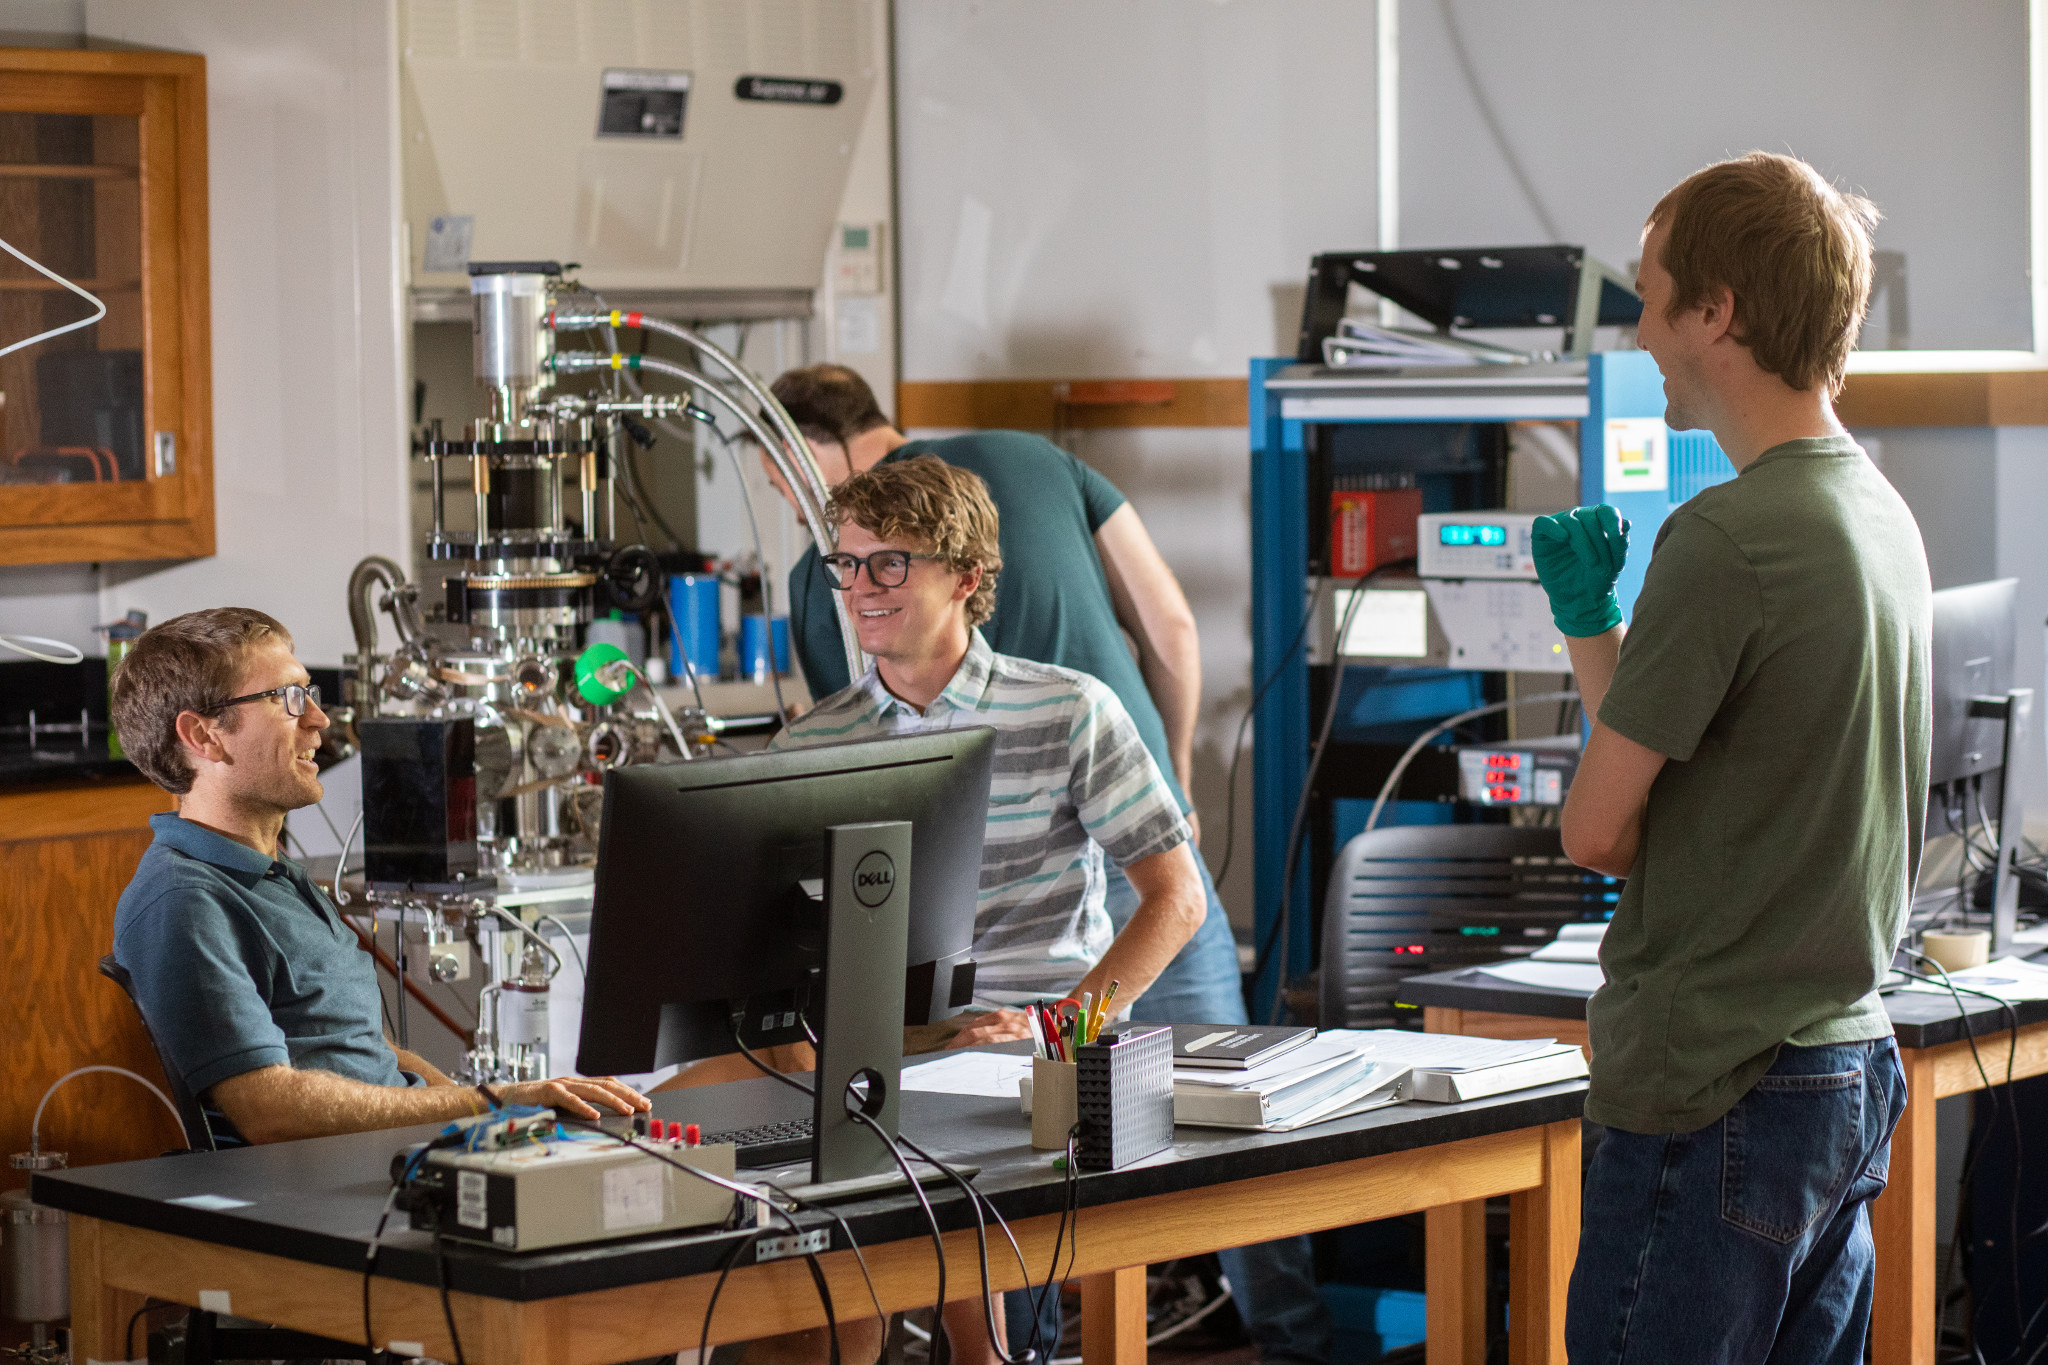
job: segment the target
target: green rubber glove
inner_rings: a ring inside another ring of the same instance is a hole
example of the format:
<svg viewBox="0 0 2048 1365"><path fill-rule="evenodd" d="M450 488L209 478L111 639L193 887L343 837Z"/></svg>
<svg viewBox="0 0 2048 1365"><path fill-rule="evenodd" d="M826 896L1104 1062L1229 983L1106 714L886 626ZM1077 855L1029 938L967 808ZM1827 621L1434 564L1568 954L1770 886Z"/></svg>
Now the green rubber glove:
<svg viewBox="0 0 2048 1365"><path fill-rule="evenodd" d="M1613 506L1603 504L1536 518L1532 528L1532 554L1539 579L1549 598L1555 624L1565 636L1581 638L1599 635L1622 623L1623 616L1613 587L1626 560L1629 524Z"/></svg>

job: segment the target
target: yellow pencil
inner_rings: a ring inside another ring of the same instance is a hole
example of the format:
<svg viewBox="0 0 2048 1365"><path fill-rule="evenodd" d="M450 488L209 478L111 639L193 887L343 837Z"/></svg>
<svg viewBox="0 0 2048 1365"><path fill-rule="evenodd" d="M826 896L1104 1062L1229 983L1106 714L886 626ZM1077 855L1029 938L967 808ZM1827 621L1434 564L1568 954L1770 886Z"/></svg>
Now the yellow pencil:
<svg viewBox="0 0 2048 1365"><path fill-rule="evenodd" d="M1102 995L1097 1005L1094 1031L1098 1036L1103 1025L1108 1021L1110 1004L1116 994L1120 984L1119 980L1113 978Z"/></svg>

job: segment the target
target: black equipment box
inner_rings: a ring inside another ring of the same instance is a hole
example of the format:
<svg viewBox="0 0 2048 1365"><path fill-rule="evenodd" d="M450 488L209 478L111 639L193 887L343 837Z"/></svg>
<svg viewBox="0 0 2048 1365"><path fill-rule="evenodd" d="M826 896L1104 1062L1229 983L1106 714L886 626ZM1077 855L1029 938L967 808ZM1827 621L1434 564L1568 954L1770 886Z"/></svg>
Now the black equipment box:
<svg viewBox="0 0 2048 1365"><path fill-rule="evenodd" d="M475 883L478 866L474 720L467 717L439 720L402 717L376 717L357 722L361 752L366 881L372 889L458 891Z"/></svg>

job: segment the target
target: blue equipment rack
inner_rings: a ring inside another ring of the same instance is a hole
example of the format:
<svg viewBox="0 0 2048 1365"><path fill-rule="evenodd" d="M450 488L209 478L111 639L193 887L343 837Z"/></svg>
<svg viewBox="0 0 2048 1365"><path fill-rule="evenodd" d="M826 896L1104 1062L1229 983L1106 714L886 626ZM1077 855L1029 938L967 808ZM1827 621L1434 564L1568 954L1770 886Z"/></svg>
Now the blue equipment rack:
<svg viewBox="0 0 2048 1365"><path fill-rule="evenodd" d="M1606 434L1610 420L1662 418L1665 407L1660 374L1647 352L1617 350L1559 363L1383 371L1332 369L1283 358L1257 358L1250 365L1249 416L1253 574L1253 680L1272 678L1254 721L1253 810L1256 903L1254 944L1274 944L1253 985L1254 1019L1269 1019L1279 987L1310 969L1321 896L1313 882L1308 830L1297 864L1284 943L1275 942L1289 835L1315 736L1307 648L1295 646L1310 592L1311 450L1322 427L1377 426L1397 445L1396 426L1461 423L1477 431L1523 420L1578 420L1582 503L1613 503L1632 522L1631 555L1617 588L1625 613L1631 613L1657 531L1672 509L1712 484L1734 477L1734 469L1709 433L1662 430L1666 476L1664 489L1608 489ZM1345 689L1387 694L1387 705L1347 707L1353 715L1368 711L1377 730L1404 730L1407 739L1447 716L1478 704L1489 675L1450 669L1380 669L1347 668ZM1438 481L1429 510L1467 510L1483 503L1459 503L1456 479ZM1382 823L1414 822L1435 813L1392 802ZM1321 831L1340 845L1344 830Z"/></svg>

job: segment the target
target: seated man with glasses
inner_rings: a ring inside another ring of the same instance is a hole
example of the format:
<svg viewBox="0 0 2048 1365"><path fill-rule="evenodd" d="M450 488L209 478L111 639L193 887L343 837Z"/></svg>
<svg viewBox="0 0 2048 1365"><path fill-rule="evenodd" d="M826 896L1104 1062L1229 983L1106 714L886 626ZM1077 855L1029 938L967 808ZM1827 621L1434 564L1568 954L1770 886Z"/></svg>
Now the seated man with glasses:
<svg viewBox="0 0 2048 1365"><path fill-rule="evenodd" d="M373 960L300 866L279 854L286 813L316 803L324 792L312 757L328 721L287 631L274 618L253 609L223 608L181 615L143 633L114 674L113 720L127 754L150 780L181 797L178 812L152 816L154 840L117 904L114 957L131 974L137 1004L186 1089L226 1117L249 1142L260 1143L455 1119L483 1109L484 1098L388 1040L380 1027L384 1004ZM599 1105L623 1114L650 1107L633 1089L611 1079L532 1081L498 1088L491 1097L511 1103L551 1105L595 1121Z"/></svg>

